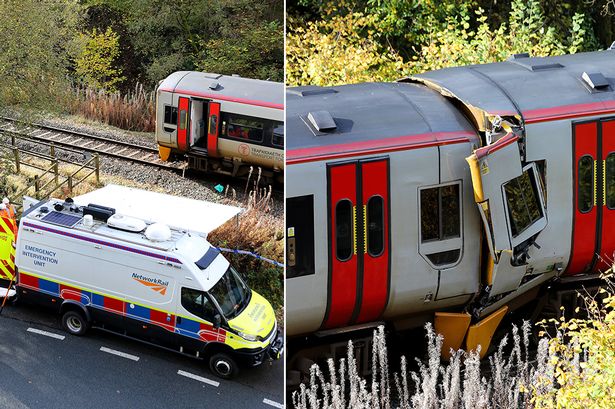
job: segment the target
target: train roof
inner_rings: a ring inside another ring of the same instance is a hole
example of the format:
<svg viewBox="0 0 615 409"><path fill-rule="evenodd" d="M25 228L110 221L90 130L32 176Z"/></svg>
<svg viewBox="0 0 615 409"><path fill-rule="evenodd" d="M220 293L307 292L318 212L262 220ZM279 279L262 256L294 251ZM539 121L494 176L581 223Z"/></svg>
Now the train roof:
<svg viewBox="0 0 615 409"><path fill-rule="evenodd" d="M405 83L362 83L329 87L304 86L287 89L287 157L289 163L316 156L367 151L371 149L389 148L393 150L408 148L418 145L445 143L452 138L462 138L467 141L474 138L475 130L465 117L448 101L440 94L422 85Z"/></svg>
<svg viewBox="0 0 615 409"><path fill-rule="evenodd" d="M602 51L550 57L537 57L531 58L526 54L515 55L505 62L449 68L416 75L411 78L423 82L440 90L446 95L453 95L466 104L493 115L516 115L521 114L526 122L539 121L574 116L581 116L615 111L615 50Z"/></svg>
<svg viewBox="0 0 615 409"><path fill-rule="evenodd" d="M167 91L208 98L226 100L232 102L237 102L279 109L284 109L284 87L282 83L219 74L190 71L179 71L168 76L158 87L158 91Z"/></svg>

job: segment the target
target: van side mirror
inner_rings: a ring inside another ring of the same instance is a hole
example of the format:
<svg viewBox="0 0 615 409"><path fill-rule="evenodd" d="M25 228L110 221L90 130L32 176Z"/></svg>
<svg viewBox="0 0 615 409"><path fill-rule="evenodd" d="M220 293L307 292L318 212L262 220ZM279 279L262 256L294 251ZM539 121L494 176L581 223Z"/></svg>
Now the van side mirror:
<svg viewBox="0 0 615 409"><path fill-rule="evenodd" d="M213 325L214 329L216 329L220 328L221 324L221 318L220 314L216 314L213 318Z"/></svg>

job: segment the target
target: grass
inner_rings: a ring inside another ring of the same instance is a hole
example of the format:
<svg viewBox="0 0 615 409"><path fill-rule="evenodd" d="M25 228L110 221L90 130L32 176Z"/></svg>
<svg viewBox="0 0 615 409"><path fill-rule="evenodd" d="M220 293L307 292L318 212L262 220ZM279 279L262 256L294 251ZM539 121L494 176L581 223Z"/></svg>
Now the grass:
<svg viewBox="0 0 615 409"><path fill-rule="evenodd" d="M440 361L442 338L434 332L430 323L425 326L428 346L428 357L417 361L418 370L409 372L406 357L401 357L400 372L391 374L389 370L385 332L382 326L373 333L372 379L364 379L358 373L353 344L349 341L347 357L336 363L330 358L325 372L316 364L311 367L309 384L302 384L299 391L293 393L292 404L296 409L339 409L346 408L403 409L418 408L422 409L563 408L595 409L615 407L615 396L612 392L615 385L615 291L612 281L607 281L607 287L602 291L606 297L591 297L587 294L583 296L589 318L565 319L553 319L548 322L556 327L556 334L551 338L544 334L539 340L537 349L530 348L532 327L527 321L519 328L513 326L510 334L501 341L497 350L489 359L487 365L482 365L477 351L456 351L449 362Z"/></svg>
<svg viewBox="0 0 615 409"><path fill-rule="evenodd" d="M146 92L142 85L137 85L134 90L122 96L119 92L111 93L80 87L74 88L66 103L68 114L79 115L88 119L108 124L126 130L142 132L153 132L155 128L155 92Z"/></svg>

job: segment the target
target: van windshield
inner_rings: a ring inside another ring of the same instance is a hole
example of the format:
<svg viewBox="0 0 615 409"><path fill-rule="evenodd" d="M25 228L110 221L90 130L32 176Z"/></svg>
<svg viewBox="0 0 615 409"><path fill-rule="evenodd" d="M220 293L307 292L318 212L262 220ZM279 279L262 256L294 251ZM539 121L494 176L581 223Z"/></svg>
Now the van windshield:
<svg viewBox="0 0 615 409"><path fill-rule="evenodd" d="M209 294L217 301L224 315L228 320L232 319L241 313L246 308L249 303L251 295L250 290L233 267L230 265L226 272L214 286L209 290Z"/></svg>

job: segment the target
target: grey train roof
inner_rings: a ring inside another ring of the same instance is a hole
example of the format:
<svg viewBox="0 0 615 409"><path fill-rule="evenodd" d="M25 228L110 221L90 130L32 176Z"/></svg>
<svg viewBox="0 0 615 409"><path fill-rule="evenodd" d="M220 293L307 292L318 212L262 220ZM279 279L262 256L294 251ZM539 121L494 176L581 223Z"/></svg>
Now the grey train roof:
<svg viewBox="0 0 615 409"><path fill-rule="evenodd" d="M595 52L552 57L530 58L525 55L519 55L504 62L442 69L413 76L421 82L427 81L452 94L462 101L491 114L505 115L518 114L519 109L525 118L536 119L547 114L546 109L555 107L576 106L580 110L584 104L601 104L605 102L612 102L615 98L615 49ZM589 82L582 79L584 73L589 74Z"/></svg>
<svg viewBox="0 0 615 409"><path fill-rule="evenodd" d="M283 108L284 100L284 87L283 83L246 78L241 77L191 71L179 71L168 76L159 86L159 90L164 90L184 93L192 95L204 95L240 99L246 102L253 101L259 101L279 108Z"/></svg>
<svg viewBox="0 0 615 409"><path fill-rule="evenodd" d="M322 88L314 86L287 88L286 114L287 149L291 151L295 149L330 146L334 145L440 132L460 132L475 133L474 128L454 106L438 93L421 85L405 83L363 83ZM321 132L313 125L314 121L322 123ZM335 129L322 129L329 126L335 126ZM332 118L334 123L329 123Z"/></svg>

